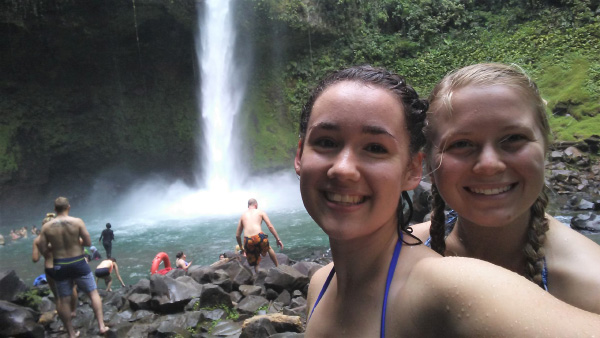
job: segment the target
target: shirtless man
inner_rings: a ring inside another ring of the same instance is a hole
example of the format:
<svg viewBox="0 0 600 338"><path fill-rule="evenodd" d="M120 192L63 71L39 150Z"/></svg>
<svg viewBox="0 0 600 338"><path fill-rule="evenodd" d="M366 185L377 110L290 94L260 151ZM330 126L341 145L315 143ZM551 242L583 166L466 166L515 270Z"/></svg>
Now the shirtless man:
<svg viewBox="0 0 600 338"><path fill-rule="evenodd" d="M112 279L111 274L113 270L115 273L123 288L125 286L120 275L117 263L115 258L111 257L110 259L103 260L96 268L95 272L96 280L96 284L99 278L104 279L106 286L106 291L112 291L111 287L112 283Z"/></svg>
<svg viewBox="0 0 600 338"><path fill-rule="evenodd" d="M70 206L66 197L58 197L55 201L56 218L44 224L41 229L39 246L44 256L49 249L48 244L52 247L54 266L54 276L60 301L57 307L58 313L71 338L79 336L79 332L75 332L72 325L70 304L72 295L73 284L76 283L78 287L89 295L92 303L92 307L97 319L100 334L106 333L109 328L104 325L101 299L98 293L92 272L83 255L83 246L91 246L91 240L90 235L81 219L69 216Z"/></svg>
<svg viewBox="0 0 600 338"><path fill-rule="evenodd" d="M252 198L248 200L248 209L241 217L238 223L236 238L239 246L244 248L241 250L245 252L247 260L250 266L254 266L255 272L258 272L258 266L262 256L266 256L267 251L275 266L279 266L274 250L269 246L268 235L264 234L261 227L263 219L269 230L275 238L278 246L283 250L283 244L265 212L257 209L258 205L256 199ZM245 234L243 246L241 239L242 230Z"/></svg>

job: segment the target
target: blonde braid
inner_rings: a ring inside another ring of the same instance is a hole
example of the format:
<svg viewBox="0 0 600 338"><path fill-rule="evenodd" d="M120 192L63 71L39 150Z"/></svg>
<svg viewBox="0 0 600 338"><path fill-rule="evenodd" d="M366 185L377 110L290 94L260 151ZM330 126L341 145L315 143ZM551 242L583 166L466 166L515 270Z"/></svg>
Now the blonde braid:
<svg viewBox="0 0 600 338"><path fill-rule="evenodd" d="M430 233L431 241L430 243L433 250L439 253L443 256L445 252L446 248L445 239L445 227L446 217L444 212L445 208L445 202L439 193L437 188L434 183L431 188L431 193L433 198L432 213L431 218Z"/></svg>
<svg viewBox="0 0 600 338"><path fill-rule="evenodd" d="M527 261L527 277L532 281L544 289L542 274L544 263L545 252L543 247L546 237L545 233L549 230L549 225L548 220L545 215L545 210L548 204L548 197L544 189L540 194L535 202L530 209L530 216L528 232L528 241L525 246L524 251Z"/></svg>

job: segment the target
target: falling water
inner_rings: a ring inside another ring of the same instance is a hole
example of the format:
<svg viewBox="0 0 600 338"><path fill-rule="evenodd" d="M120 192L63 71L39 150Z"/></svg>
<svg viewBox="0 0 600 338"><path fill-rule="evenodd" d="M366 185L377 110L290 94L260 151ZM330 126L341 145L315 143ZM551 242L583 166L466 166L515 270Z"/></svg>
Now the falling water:
<svg viewBox="0 0 600 338"><path fill-rule="evenodd" d="M238 188L243 174L240 167L235 167L236 152L235 145L232 141L232 129L234 120L239 111L240 105L245 89L245 85L234 78L239 72L236 68L234 57L235 32L233 26L231 0L205 0L204 19L199 20L196 47L198 62L201 68L200 109L203 127L203 147L205 154L202 160L205 175L199 181L204 183L207 190L225 192Z"/></svg>
<svg viewBox="0 0 600 338"><path fill-rule="evenodd" d="M236 147L237 140L236 136L242 133L234 128L236 116L239 112L246 86L240 75L244 73L244 67L235 56L235 31L232 6L233 0L206 0L197 3L199 16L195 42L200 74L200 84L198 94L198 109L202 123L202 130L198 133L203 136L198 147L204 155L199 159L197 180L200 184L200 190L196 187L190 187L181 182L172 183L156 178L135 187L131 193L119 203L119 212L136 222L181 219L192 219L238 215L247 207L246 201L253 196L258 200L260 206L268 211L303 211L298 184L290 163L289 170L261 177L251 176L247 177L243 166L237 165L239 156Z"/></svg>

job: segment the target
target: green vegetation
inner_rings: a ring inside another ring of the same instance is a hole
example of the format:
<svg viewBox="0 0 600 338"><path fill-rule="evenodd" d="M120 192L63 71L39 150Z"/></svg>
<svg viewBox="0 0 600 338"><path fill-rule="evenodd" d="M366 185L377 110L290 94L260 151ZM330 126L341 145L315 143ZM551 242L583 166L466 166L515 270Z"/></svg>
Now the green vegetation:
<svg viewBox="0 0 600 338"><path fill-rule="evenodd" d="M285 84L280 90L291 119L296 124L303 104L316 80L331 71L345 66L366 63L389 68L407 76L410 83L425 97L437 81L451 70L470 64L481 62L498 62L518 64L537 82L543 96L548 102L548 114L558 140L574 140L600 133L597 116L600 109L600 21L598 1L566 0L552 2L540 1L495 1L491 2L447 0L437 1L378 0L370 1L335 0L305 1L253 0L258 19L267 29L256 28L252 33L259 50L268 49L267 44L282 40L294 42L282 46L281 57L276 59L266 57L258 69L273 68L273 64L279 65L279 76L271 74L262 78ZM297 138L289 139L281 136L278 143L293 149ZM270 145L274 141L262 131L258 133ZM257 120L268 125L270 116L262 115ZM260 106L276 106L272 101L261 101ZM571 116L566 117L552 114L562 110Z"/></svg>
<svg viewBox="0 0 600 338"><path fill-rule="evenodd" d="M597 116L600 110L600 0L517 0L495 1L467 0L247 0L236 2L239 59L250 62L246 95L235 128L241 140L243 159L254 173L289 168L297 143L297 124L301 110L317 80L333 70L362 63L387 67L405 76L424 98L437 81L451 70L473 63L490 61L517 64L533 77L548 103L548 113L557 140L578 140L600 132ZM11 3L1 5L7 15L0 19L7 30L3 41L11 47L0 52L0 69L4 75L0 87L4 99L0 103L0 181L5 182L15 177L27 182L35 175L40 183L62 170L73 170L60 174L88 178L110 167L127 168L139 174L155 171L172 172L176 175L190 173L197 157L196 143L199 126L194 92L198 70L194 62L195 3L191 1L147 3L137 9L137 31L132 30L131 4L109 1L100 7L79 6L77 2L62 4L61 11L69 20L56 20L54 9L40 0L34 0L22 8ZM49 55L40 57L40 46L45 47Z"/></svg>

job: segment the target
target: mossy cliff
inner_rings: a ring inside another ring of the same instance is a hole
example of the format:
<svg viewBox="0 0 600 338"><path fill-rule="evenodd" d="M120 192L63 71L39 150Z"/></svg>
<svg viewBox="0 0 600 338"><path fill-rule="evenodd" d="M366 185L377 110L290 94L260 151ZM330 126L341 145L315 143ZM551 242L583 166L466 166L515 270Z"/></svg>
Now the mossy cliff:
<svg viewBox="0 0 600 338"><path fill-rule="evenodd" d="M0 144L0 216L61 194L83 198L93 189L108 189L117 194L136 178L156 174L193 183L200 152L197 148L200 127L197 110L198 67L194 47L197 18L196 7L202 8L202 1L114 0L17 0L0 3ZM405 75L420 93L426 94L442 76L452 69L476 62L493 61L520 64L538 83L548 103L551 122L558 140L573 140L600 133L600 2L596 0L521 1L413 0L237 0L235 10L238 39L236 51L240 63L249 63L248 70L231 83L248 83L244 103L235 125L242 147L242 160L253 174L290 167L297 142L297 118L314 82L330 71L348 65L366 63L387 67Z"/></svg>

